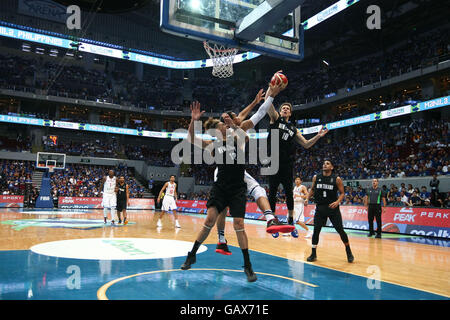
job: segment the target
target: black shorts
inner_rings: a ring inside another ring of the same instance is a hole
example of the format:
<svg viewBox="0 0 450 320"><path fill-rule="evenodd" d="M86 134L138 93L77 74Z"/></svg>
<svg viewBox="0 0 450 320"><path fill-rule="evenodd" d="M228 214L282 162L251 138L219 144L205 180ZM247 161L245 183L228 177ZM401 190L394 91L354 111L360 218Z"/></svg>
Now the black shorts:
<svg viewBox="0 0 450 320"><path fill-rule="evenodd" d="M318 204L320 205L316 205L316 208L314 218L314 225L321 226L325 226L327 222L328 217L332 223L338 222L338 224L340 220L342 225L342 218L341 213L339 207L333 209L329 208L328 204Z"/></svg>
<svg viewBox="0 0 450 320"><path fill-rule="evenodd" d="M117 205L116 208L117 212L120 212L127 209L127 204L126 200L124 201L117 201Z"/></svg>
<svg viewBox="0 0 450 320"><path fill-rule="evenodd" d="M223 211L227 207L229 207L230 215L235 218L245 218L245 213L247 198L247 188L245 182L241 185L233 186L226 186L220 185L215 183L212 188L210 192L210 196L206 204L207 208L214 207L218 210L219 213Z"/></svg>

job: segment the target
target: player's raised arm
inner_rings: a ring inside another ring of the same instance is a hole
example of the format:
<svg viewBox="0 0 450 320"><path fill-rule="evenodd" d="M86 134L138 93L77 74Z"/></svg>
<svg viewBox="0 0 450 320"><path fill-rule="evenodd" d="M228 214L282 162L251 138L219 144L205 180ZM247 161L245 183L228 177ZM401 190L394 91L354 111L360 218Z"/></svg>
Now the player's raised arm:
<svg viewBox="0 0 450 320"><path fill-rule="evenodd" d="M205 112L200 110L200 103L197 101L193 101L195 102L192 102L190 107L191 111L191 121L188 130L188 141L193 144L201 148L204 148L211 143L211 141L207 141L196 137L195 134L194 125L196 121L200 121L201 117Z"/></svg>
<svg viewBox="0 0 450 320"><path fill-rule="evenodd" d="M294 139L296 142L302 146L307 149L311 147L322 137L328 132L328 129L322 126L322 127L318 133L312 138L308 140L306 140L300 132L301 131L297 130L297 133Z"/></svg>
<svg viewBox="0 0 450 320"><path fill-rule="evenodd" d="M255 98L246 108L239 113L238 118L239 118L241 122L245 120L250 112L252 111L255 106L261 102L264 98L265 93L263 89L260 89Z"/></svg>
<svg viewBox="0 0 450 320"><path fill-rule="evenodd" d="M281 84L275 85L269 84L269 87L266 93L265 98L265 102L261 105L257 111L249 120L245 120L241 125L242 130L246 131L254 127L258 124L260 120L264 118L264 117L273 106L273 100L284 88L281 87Z"/></svg>
<svg viewBox="0 0 450 320"><path fill-rule="evenodd" d="M270 123L273 123L277 121L280 115L279 116L278 110L277 112L275 108L272 103L268 110L268 112L267 112L270 118ZM281 73L284 71L280 70L275 73ZM267 98L269 96L266 91L266 95L265 98ZM269 86L270 88L270 85Z"/></svg>
<svg viewBox="0 0 450 320"><path fill-rule="evenodd" d="M239 126L236 125L228 114L224 113L222 116L223 121L228 128L232 130L232 136L237 139L237 141L243 142L247 142L248 140L248 136L246 132Z"/></svg>

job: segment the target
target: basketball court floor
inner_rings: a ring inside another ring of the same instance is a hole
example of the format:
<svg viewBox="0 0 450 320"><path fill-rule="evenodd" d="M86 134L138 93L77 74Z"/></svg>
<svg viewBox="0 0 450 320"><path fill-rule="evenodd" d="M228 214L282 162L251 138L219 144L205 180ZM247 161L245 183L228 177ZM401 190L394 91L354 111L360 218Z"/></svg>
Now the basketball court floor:
<svg viewBox="0 0 450 320"><path fill-rule="evenodd" d="M204 214L179 214L181 229L173 229L165 219L161 228L152 227L153 211L129 211L129 225L112 226L104 223L102 210L70 211L40 211L4 208L0 212L0 299L31 300L94 300L98 299L123 300L318 300L372 300L383 299L420 300L450 299L450 241L390 234L385 234L383 239L367 238L364 231L348 231L355 259L351 265L347 262L344 248L337 233L327 228L322 232L318 250L318 260L314 263L305 262L310 252L311 240L302 238L305 233L301 230L299 238L281 236L275 239L265 232L265 222L246 220L252 264L259 280L249 284L243 271L243 260L231 222L227 221L226 234L232 255L226 256L215 253L217 234L215 227L198 252L197 261L190 270L182 271L180 267L204 221Z"/></svg>

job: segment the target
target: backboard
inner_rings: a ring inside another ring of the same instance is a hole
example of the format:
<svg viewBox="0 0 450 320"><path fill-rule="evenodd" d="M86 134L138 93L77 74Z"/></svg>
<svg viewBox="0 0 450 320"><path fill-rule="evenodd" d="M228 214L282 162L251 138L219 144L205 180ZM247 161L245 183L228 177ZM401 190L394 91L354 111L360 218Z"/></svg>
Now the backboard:
<svg viewBox="0 0 450 320"><path fill-rule="evenodd" d="M304 54L303 28L300 22L300 5L304 0L173 0L161 0L161 15L160 26L163 31L180 36L201 41L207 40L232 47L238 48L243 51L249 51L293 61L302 61Z"/></svg>
<svg viewBox="0 0 450 320"><path fill-rule="evenodd" d="M39 169L47 169L51 167L54 169L64 169L65 167L66 154L53 153L39 152L37 153L36 168Z"/></svg>

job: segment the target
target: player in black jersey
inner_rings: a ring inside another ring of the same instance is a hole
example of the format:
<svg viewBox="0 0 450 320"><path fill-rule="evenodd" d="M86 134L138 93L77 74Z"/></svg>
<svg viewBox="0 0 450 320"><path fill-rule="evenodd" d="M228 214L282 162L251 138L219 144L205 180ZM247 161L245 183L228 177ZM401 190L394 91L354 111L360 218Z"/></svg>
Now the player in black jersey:
<svg viewBox="0 0 450 320"><path fill-rule="evenodd" d="M237 115L233 112L227 112L235 125L246 131L255 127L259 122L267 114L267 110L271 107L273 100L284 88L269 83L269 87L264 96L264 91L261 89L258 93L254 101L241 112ZM257 181L246 172L245 173L244 181L246 182L248 194L254 197L259 209L263 212L267 222L266 232L270 233L287 232L291 232L294 228L293 226L287 225L280 222L277 217L273 215L267 196L265 189L261 187ZM217 222L217 226L219 241L216 248L216 252L226 255L232 255L228 248L225 236L225 222L227 209L225 208L220 214ZM256 113L251 116L250 119L245 120L248 114L254 107L258 103L264 99L266 100L259 108Z"/></svg>
<svg viewBox="0 0 450 320"><path fill-rule="evenodd" d="M124 218L123 222L125 226L128 223L127 218L127 212L126 214L127 205L129 201L129 190L128 186L125 182L125 177L121 176L118 181L118 184L116 184L115 193L116 191L117 201L117 208L116 206L117 213L119 220L119 224L122 223L121 216L121 212L123 212L123 216Z"/></svg>
<svg viewBox="0 0 450 320"><path fill-rule="evenodd" d="M353 262L354 258L351 251L348 237L344 230L339 205L345 196L343 183L340 177L333 174L334 167L330 160L325 160L323 164L323 173L313 177L312 185L305 203L305 207L306 207L310 198L314 195L314 199L316 204L316 209L314 219L314 230L312 238L312 253L307 259L307 261L312 262L317 259L316 250L319 239L321 228L326 225L328 217L333 225L333 226L340 236L345 246L347 255L348 262ZM338 190L341 195L337 196Z"/></svg>
<svg viewBox="0 0 450 320"><path fill-rule="evenodd" d="M279 184L282 184L286 195L286 202L288 210L288 223L294 226L293 217L294 208L293 193L293 171L296 148L296 143L307 149L311 147L322 137L329 131L325 128L321 128L317 135L307 141L293 123L289 121L292 114L292 105L289 103L283 103L280 107L278 113L272 105L269 109L268 113L270 117L270 131L268 140L271 142L272 130L278 130L279 136L279 154L278 152L279 169L277 173L269 176L269 200L271 209L275 214L276 204L276 196ZM292 232L296 232L295 228ZM273 150L272 145L270 150Z"/></svg>
<svg viewBox="0 0 450 320"><path fill-rule="evenodd" d="M205 130L215 129L214 134L217 139L212 142L195 137L194 127L194 123L200 119L204 111L200 111L200 103L194 101L191 105L191 120L188 131L188 138L191 143L200 147L211 151L213 157L222 162L217 165L218 169L217 179L214 183L210 192L210 196L207 202L207 216L205 220L204 226L198 235L196 240L184 263L181 267L182 270L188 270L196 261L196 253L201 244L208 236L217 219L219 214L224 208L229 207L230 214L233 218L233 223L239 245L242 251L244 259L244 272L246 273L248 282L252 282L257 280L256 274L253 271L249 256L248 247L248 239L244 227L244 218L245 214L247 186L244 180L245 164L240 162L240 157L244 152L246 139L248 138L245 132L234 124L229 115L225 113L222 116L224 123L219 120L210 118L205 124ZM227 130L227 126L232 129Z"/></svg>

